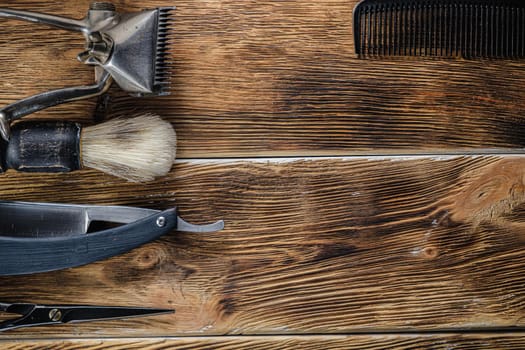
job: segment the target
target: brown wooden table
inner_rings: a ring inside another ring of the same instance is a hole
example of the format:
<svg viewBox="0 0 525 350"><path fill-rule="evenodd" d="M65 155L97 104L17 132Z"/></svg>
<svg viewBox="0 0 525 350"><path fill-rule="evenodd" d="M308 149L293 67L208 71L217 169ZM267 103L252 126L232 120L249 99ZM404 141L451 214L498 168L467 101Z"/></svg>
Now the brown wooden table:
<svg viewBox="0 0 525 350"><path fill-rule="evenodd" d="M179 160L169 176L148 184L133 184L89 169L70 174L46 175L9 172L0 176L1 199L140 206L159 209L177 205L185 219L201 224L223 218L227 228L221 233L201 235L175 232L127 254L78 268L29 276L0 278L0 301L150 306L177 309L175 315L24 329L0 334L1 349L57 347L65 349L112 347L116 349L212 348L225 349L305 349L524 348L525 283L525 159L522 155L525 144L525 63L516 61L360 60L354 54L352 32L353 0L291 1L266 0L116 1L119 9L131 10L176 4L173 93L170 97L137 100L112 88L110 115L154 111L173 123L179 135ZM84 46L81 36L27 23L0 20L0 100L1 106L40 91L92 82L93 71L74 59ZM80 18L86 13L88 1L52 2L6 0L1 5ZM59 106L36 114L32 118L62 118L91 124L95 100Z"/></svg>

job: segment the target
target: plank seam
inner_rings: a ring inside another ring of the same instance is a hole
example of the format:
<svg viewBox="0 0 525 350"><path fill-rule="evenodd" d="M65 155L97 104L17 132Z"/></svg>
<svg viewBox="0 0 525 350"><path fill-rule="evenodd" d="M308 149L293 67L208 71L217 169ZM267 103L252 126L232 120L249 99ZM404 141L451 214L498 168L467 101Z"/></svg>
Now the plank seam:
<svg viewBox="0 0 525 350"><path fill-rule="evenodd" d="M327 337L340 338L355 336L427 336L474 335L498 335L525 336L525 327L519 327L515 328L493 328L436 330L435 331L427 330L416 331L412 330L402 331L380 331L337 333L307 333L303 334L299 333L277 334L250 334L228 335L197 335L159 336L115 336L79 337L75 338L67 337L53 337L47 338L43 337L27 338L4 338L0 339L0 343L15 340L18 342L27 341L25 342L36 341L59 341L75 339L78 340L111 340L134 339L138 340L142 339L146 340L195 339L210 339L217 338L224 339L247 338L274 338L278 337L301 338Z"/></svg>
<svg viewBox="0 0 525 350"><path fill-rule="evenodd" d="M478 158L492 157L510 157L521 158L525 157L525 149L522 153L467 153L417 154L384 155L378 154L343 156L308 156L302 157L298 156L288 157L284 156L266 157L247 157L201 158L180 158L175 161L179 164L185 163L200 164L198 163L214 164L218 164L240 162L246 162L263 163L267 162L278 163L283 163L299 161L319 161L340 160L344 161L363 160L410 160L421 159L448 160L460 157Z"/></svg>

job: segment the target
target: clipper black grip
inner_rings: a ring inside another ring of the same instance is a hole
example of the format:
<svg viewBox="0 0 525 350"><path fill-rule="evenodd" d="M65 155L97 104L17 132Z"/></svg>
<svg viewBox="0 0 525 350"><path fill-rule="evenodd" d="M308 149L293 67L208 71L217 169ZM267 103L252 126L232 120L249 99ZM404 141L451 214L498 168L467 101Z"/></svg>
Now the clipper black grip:
<svg viewBox="0 0 525 350"><path fill-rule="evenodd" d="M58 122L46 122L33 121L29 122L20 122L14 125L11 130L11 137L7 145L5 159L6 167L24 172L46 172L50 173L61 172L67 172L80 169L81 165L80 160L80 135L81 127L78 123L56 121Z"/></svg>

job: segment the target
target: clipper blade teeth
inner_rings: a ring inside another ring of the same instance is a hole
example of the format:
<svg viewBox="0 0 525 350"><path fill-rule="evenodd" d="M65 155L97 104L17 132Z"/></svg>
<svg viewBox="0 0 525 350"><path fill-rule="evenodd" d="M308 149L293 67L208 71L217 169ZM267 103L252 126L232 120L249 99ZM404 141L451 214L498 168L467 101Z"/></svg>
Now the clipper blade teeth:
<svg viewBox="0 0 525 350"><path fill-rule="evenodd" d="M362 57L403 56L430 56L473 59L474 58L497 58L508 59L525 58L525 1L518 0L363 0L354 9L354 38L356 53Z"/></svg>
<svg viewBox="0 0 525 350"><path fill-rule="evenodd" d="M159 95L170 95L170 81L172 61L171 56L170 49L173 36L172 24L174 21L171 11L175 9L174 7L162 7L157 9L158 13L157 36L155 63L154 90Z"/></svg>

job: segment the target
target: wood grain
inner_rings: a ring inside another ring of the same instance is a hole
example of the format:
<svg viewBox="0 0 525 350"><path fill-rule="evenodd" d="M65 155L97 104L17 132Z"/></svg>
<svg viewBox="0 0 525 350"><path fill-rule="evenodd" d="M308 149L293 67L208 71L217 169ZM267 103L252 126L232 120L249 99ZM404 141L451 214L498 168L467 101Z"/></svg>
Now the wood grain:
<svg viewBox="0 0 525 350"><path fill-rule="evenodd" d="M521 349L525 346L524 333L515 334L465 334L417 335L413 334L403 335L363 335L341 336L269 336L261 337L239 336L205 337L194 337L158 339L145 338L133 339L88 339L62 340L0 341L1 348L7 350L54 349L61 350L94 349L126 349L130 350L139 349L151 350L172 349L215 349L219 350L250 349L258 350L273 349L283 350L300 349L304 350L323 349L330 350L353 349L384 349L395 350L428 349L442 350L457 349L473 350L484 349Z"/></svg>
<svg viewBox="0 0 525 350"><path fill-rule="evenodd" d="M127 113L131 110L155 111L173 122L179 133L179 156L183 158L257 156L445 153L515 151L524 149L525 70L521 61L361 60L355 57L352 35L352 10L357 0L333 0L317 2L264 0L260 1L214 0L148 1L117 1L118 8L130 11L162 5L177 5L173 54L174 63L173 94L166 98L139 100L125 96L116 88L112 90L111 114ZM93 79L90 69L77 62L74 56L82 50L83 39L78 35L12 21L0 21L0 31L10 34L0 37L1 84L0 105L40 91L89 82ZM48 12L79 18L85 14L89 1L76 0L63 3L4 0L4 6ZM55 108L38 114L42 118L68 118L89 122L96 101L86 101Z"/></svg>
<svg viewBox="0 0 525 350"><path fill-rule="evenodd" d="M0 334L1 348L127 348L308 349L523 348L525 237L525 157L516 156L440 156L444 154L518 153L524 150L525 71L522 61L362 60L355 58L352 37L352 10L357 0L328 0L319 2L260 0L141 1L118 0L118 8L132 11L147 7L176 5L173 94L165 98L133 99L113 87L107 117L138 111L157 112L173 123L179 135L179 157L193 160L178 163L168 177L144 185L132 184L91 170L52 175L6 173L0 176L1 199L73 203L133 205L159 209L179 205L182 217L199 224L223 218L227 228L221 233L201 235L173 233L129 253L83 267L38 275L0 278L0 300L45 303L74 303L174 308L177 312L171 315L19 330ZM84 48L81 36L21 22L0 20L0 106L42 91L92 82L93 72L74 58ZM76 18L83 17L90 1L49 2L8 0L2 6L52 13ZM92 123L96 101L91 100L55 107L32 116L36 118L60 118ZM273 156L338 156L347 158L278 159ZM194 160L203 158L253 157L250 161ZM368 157L372 154L406 154L406 157ZM436 157L414 156L433 153Z"/></svg>
<svg viewBox="0 0 525 350"><path fill-rule="evenodd" d="M387 157L289 161L179 163L168 178L146 185L131 184L90 171L69 175L38 176L9 173L0 178L3 199L133 205L159 208L180 204L181 215L190 221L201 223L223 218L227 228L220 233L203 235L174 233L134 251L105 261L78 268L30 276L1 278L0 300L119 305L143 305L177 309L174 315L22 330L1 336L34 337L36 331L43 337L70 336L152 336L242 334L247 335L408 331L490 329L524 326L524 266L525 157L497 157L391 158Z"/></svg>

